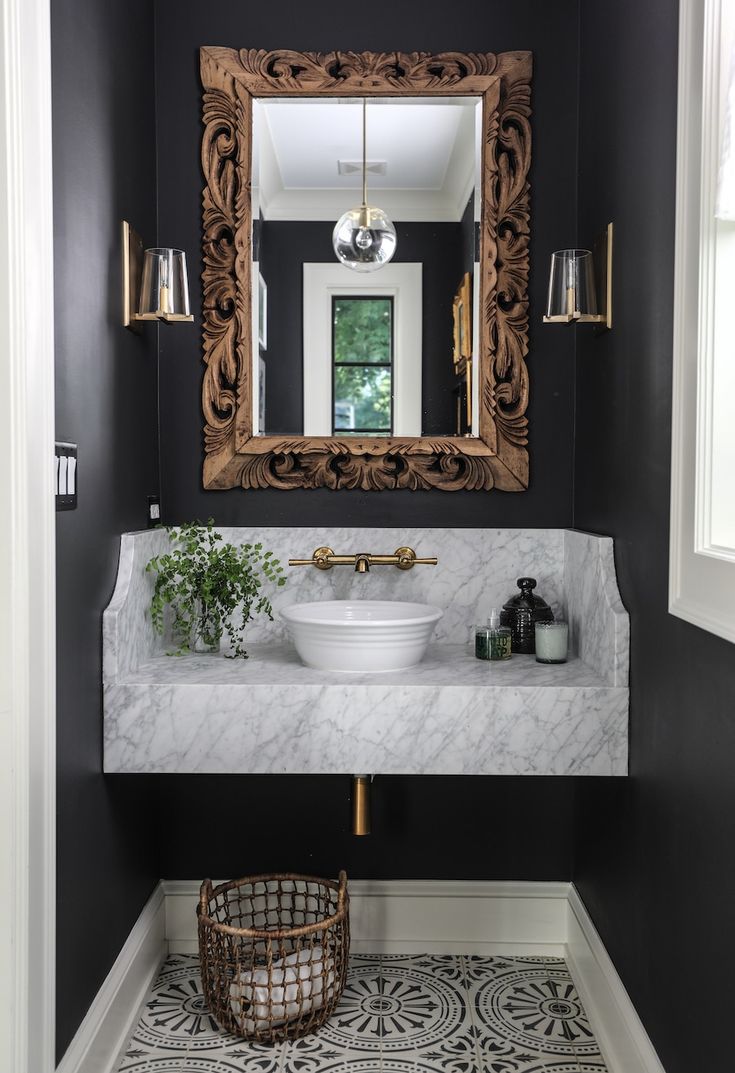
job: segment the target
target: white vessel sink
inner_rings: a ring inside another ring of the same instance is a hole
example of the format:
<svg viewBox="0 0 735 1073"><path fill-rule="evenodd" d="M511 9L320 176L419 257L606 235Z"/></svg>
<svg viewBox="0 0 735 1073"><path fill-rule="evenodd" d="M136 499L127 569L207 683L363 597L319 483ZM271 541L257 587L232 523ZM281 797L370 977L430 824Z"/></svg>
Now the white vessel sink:
<svg viewBox="0 0 735 1073"><path fill-rule="evenodd" d="M302 662L317 669L357 672L384 672L404 669L419 663L423 657L435 625L444 613L433 605L398 601L336 600L292 605L280 611Z"/></svg>

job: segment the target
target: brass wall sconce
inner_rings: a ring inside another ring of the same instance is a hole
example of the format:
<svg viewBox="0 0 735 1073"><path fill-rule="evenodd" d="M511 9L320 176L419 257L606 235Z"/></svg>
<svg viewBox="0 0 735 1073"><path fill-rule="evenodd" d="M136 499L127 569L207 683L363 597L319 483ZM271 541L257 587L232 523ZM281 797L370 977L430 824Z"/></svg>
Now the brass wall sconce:
<svg viewBox="0 0 735 1073"><path fill-rule="evenodd" d="M547 308L543 323L595 323L610 329L612 325L612 269L613 225L611 222L596 242L593 251L577 249L556 251L552 255Z"/></svg>
<svg viewBox="0 0 735 1073"><path fill-rule="evenodd" d="M152 248L144 251L142 239L127 222L122 222L123 277L123 325L133 330L139 330L139 322L154 320L166 323L193 322L194 317L190 313L185 252L170 248Z"/></svg>

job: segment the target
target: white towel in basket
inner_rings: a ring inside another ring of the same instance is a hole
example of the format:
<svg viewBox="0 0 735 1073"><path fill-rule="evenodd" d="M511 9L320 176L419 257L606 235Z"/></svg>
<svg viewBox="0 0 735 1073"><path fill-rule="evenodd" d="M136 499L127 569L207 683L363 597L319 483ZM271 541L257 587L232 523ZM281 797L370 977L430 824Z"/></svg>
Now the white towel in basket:
<svg viewBox="0 0 735 1073"><path fill-rule="evenodd" d="M320 1008L324 1000L324 989L330 994L334 981L334 974L330 959L325 964L322 947L315 946L273 961L271 969L263 967L240 971L230 985L230 1004L241 1030L251 1033L295 1018Z"/></svg>

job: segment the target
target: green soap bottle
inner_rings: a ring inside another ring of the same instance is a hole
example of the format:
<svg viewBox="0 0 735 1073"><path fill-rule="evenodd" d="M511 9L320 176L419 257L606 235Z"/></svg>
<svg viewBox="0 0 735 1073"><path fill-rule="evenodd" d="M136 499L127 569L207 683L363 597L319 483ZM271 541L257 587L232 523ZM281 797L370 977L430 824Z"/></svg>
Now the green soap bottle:
<svg viewBox="0 0 735 1073"><path fill-rule="evenodd" d="M489 634L489 660L494 661L502 661L511 659L511 646L512 632L510 627L500 625L500 609L494 607L491 612L488 626Z"/></svg>

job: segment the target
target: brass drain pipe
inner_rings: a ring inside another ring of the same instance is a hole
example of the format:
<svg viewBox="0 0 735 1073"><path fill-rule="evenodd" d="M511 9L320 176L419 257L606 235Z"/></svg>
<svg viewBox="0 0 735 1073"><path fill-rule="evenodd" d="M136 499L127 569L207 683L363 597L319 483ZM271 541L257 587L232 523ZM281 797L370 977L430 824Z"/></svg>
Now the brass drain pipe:
<svg viewBox="0 0 735 1073"><path fill-rule="evenodd" d="M356 836L365 836L371 834L370 813L370 787L371 775L360 774L362 775L353 775L352 800L352 833Z"/></svg>

